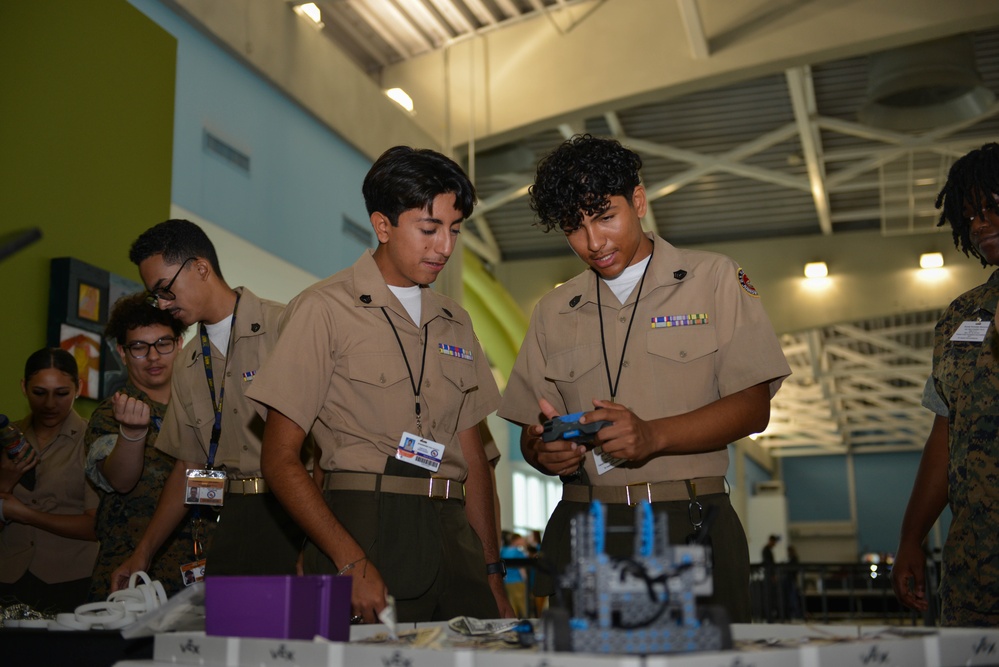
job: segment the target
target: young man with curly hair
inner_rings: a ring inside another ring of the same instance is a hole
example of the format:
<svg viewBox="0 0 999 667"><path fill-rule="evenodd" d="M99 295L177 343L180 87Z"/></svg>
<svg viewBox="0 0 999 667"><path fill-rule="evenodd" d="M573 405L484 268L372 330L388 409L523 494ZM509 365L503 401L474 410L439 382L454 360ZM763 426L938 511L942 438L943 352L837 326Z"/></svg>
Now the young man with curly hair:
<svg viewBox="0 0 999 667"><path fill-rule="evenodd" d="M999 377L996 371L999 348L995 319L999 294L999 271L994 271L985 283L966 292L952 302L936 326L932 376L922 403L937 414L924 448L912 493L903 518L900 540L891 577L896 595L903 604L925 612L929 605L926 588L926 557L921 545L945 506L949 504L953 518L943 550L943 569L940 588L941 624L949 626L999 626L999 570L994 563L999 549L999 522L996 510L996 483L999 473ZM983 266L999 266L999 144L989 143L955 161L935 205L942 209L939 225L950 224L956 248L980 260Z"/></svg>
<svg viewBox="0 0 999 667"><path fill-rule="evenodd" d="M125 385L97 407L90 419L84 441L87 448L86 474L102 492L95 527L100 546L89 594L91 600L104 600L110 591L111 572L133 552L154 512L163 487L175 464L176 459L154 448L170 398L173 367L182 345L181 336L186 326L168 312L150 307L143 292L120 298L113 306L104 334L106 338L115 340L118 353L127 372ZM214 523L199 522L197 530L191 521L185 519L170 535L153 560L149 575L162 582L169 595L184 588L181 566L197 560L195 542L206 538Z"/></svg>
<svg viewBox="0 0 999 667"><path fill-rule="evenodd" d="M711 253L677 249L656 235L644 233L640 224L649 204L640 178L641 158L615 141L582 135L566 141L539 163L530 203L545 230L559 229L588 269L544 296L537 306L505 392L499 415L522 426L521 448L527 461L542 473L563 478L563 496L544 532L542 551L560 570L570 558L570 520L596 499L607 504L609 525L633 525L633 502L650 499L655 511L668 511L671 543L683 542L688 536L706 537L712 547L714 594L709 602L726 608L732 621L750 621L748 545L745 534L726 492L727 444L767 427L770 400L790 371L755 288L740 267L727 257ZM595 449L563 440L542 442L542 422L555 416L585 411L584 422L609 421L598 433ZM633 537L612 533L606 538L609 555L632 556ZM539 576L537 592L551 595L555 588L549 578Z"/></svg>

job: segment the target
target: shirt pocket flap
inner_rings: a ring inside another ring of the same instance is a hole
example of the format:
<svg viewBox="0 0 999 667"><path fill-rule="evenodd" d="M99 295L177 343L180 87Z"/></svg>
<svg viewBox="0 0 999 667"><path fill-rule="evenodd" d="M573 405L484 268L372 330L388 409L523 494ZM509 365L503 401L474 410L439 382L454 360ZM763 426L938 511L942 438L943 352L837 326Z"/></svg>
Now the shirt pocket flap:
<svg viewBox="0 0 999 667"><path fill-rule="evenodd" d="M403 359L400 355L367 353L351 355L347 360L348 374L351 380L379 387L389 387L410 377Z"/></svg>
<svg viewBox="0 0 999 667"><path fill-rule="evenodd" d="M698 325L690 327L671 329L665 331L659 330L649 332L647 338L647 349L649 353L680 363L688 363L718 351L717 341L713 329L710 325Z"/></svg>
<svg viewBox="0 0 999 667"><path fill-rule="evenodd" d="M467 392L477 387L477 377L475 371L474 363L468 360L452 357L442 354L440 356L441 369L443 376L462 392Z"/></svg>
<svg viewBox="0 0 999 667"><path fill-rule="evenodd" d="M546 367L546 379L556 382L574 382L587 374L603 362L600 345L587 345L554 354L548 360Z"/></svg>

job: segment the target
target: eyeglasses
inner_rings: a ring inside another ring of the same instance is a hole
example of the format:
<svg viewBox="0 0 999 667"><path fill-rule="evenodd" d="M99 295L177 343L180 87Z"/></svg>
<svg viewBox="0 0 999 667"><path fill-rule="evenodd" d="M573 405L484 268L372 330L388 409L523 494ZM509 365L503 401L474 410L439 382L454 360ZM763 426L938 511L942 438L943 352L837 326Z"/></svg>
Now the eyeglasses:
<svg viewBox="0 0 999 667"><path fill-rule="evenodd" d="M176 295L171 290L172 286L187 263L196 259L195 257L188 257L181 265L177 272L169 282L164 286L151 290L146 299L147 304L153 307L159 307L159 300L165 300L172 301L176 299Z"/></svg>
<svg viewBox="0 0 999 667"><path fill-rule="evenodd" d="M175 350L177 343L177 337L163 337L152 343L141 341L133 341L124 346L133 359L143 359L147 357L151 348L155 347L156 351L161 355L167 355L171 353Z"/></svg>

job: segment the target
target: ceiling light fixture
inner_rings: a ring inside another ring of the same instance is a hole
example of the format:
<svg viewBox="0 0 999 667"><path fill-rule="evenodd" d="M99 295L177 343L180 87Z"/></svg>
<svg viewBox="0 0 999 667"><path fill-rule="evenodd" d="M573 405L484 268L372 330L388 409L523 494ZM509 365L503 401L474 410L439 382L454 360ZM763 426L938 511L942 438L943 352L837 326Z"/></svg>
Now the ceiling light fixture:
<svg viewBox="0 0 999 667"><path fill-rule="evenodd" d="M321 11L317 5L313 2L309 2L307 3L295 5L293 8L298 15L303 16L311 20L316 26L320 28L324 26L322 20Z"/></svg>
<svg viewBox="0 0 999 667"><path fill-rule="evenodd" d="M938 252L934 252L932 253L924 253L920 255L919 262L921 269L934 269L944 267L944 261L942 253Z"/></svg>
<svg viewBox="0 0 999 667"><path fill-rule="evenodd" d="M805 264L804 271L805 277L811 279L828 277L828 268L825 262L811 262Z"/></svg>
<svg viewBox="0 0 999 667"><path fill-rule="evenodd" d="M387 96L409 112L412 113L414 109L414 104L412 99L402 88L391 88L384 91Z"/></svg>

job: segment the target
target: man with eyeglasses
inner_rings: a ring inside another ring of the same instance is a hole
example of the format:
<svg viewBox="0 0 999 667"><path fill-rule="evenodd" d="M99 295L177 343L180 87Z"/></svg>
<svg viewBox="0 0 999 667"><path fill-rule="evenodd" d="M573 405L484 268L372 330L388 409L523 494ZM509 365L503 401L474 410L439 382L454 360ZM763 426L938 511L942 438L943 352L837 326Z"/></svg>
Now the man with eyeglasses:
<svg viewBox="0 0 999 667"><path fill-rule="evenodd" d="M101 403L91 417L85 439L87 450L86 474L102 492L95 525L100 547L89 593L90 600L104 600L109 593L111 573L116 566L131 555L153 514L164 484L175 464L175 459L154 447L170 399L172 371L185 325L166 311L150 308L144 292L123 297L114 304L105 331L105 338L116 340L118 353L127 371L127 380L124 387ZM202 521L197 524L185 519L169 536L151 564L149 575L162 582L169 595L183 589L182 566L199 559L200 544L213 526Z"/></svg>
<svg viewBox="0 0 999 667"><path fill-rule="evenodd" d="M230 288L222 276L215 248L202 229L187 220L168 220L147 230L133 243L130 254L148 291L148 304L170 314L187 326L198 325L198 336L178 359L174 368L171 399L156 447L177 460L166 482L154 515L132 554L112 574L112 588L121 588L133 572L147 569L155 553L185 516L192 497L200 516L219 520L207 555L206 573L212 575L294 574L303 536L268 489L259 471L263 422L244 394L278 338L278 320L285 306L261 299L244 287Z"/></svg>

